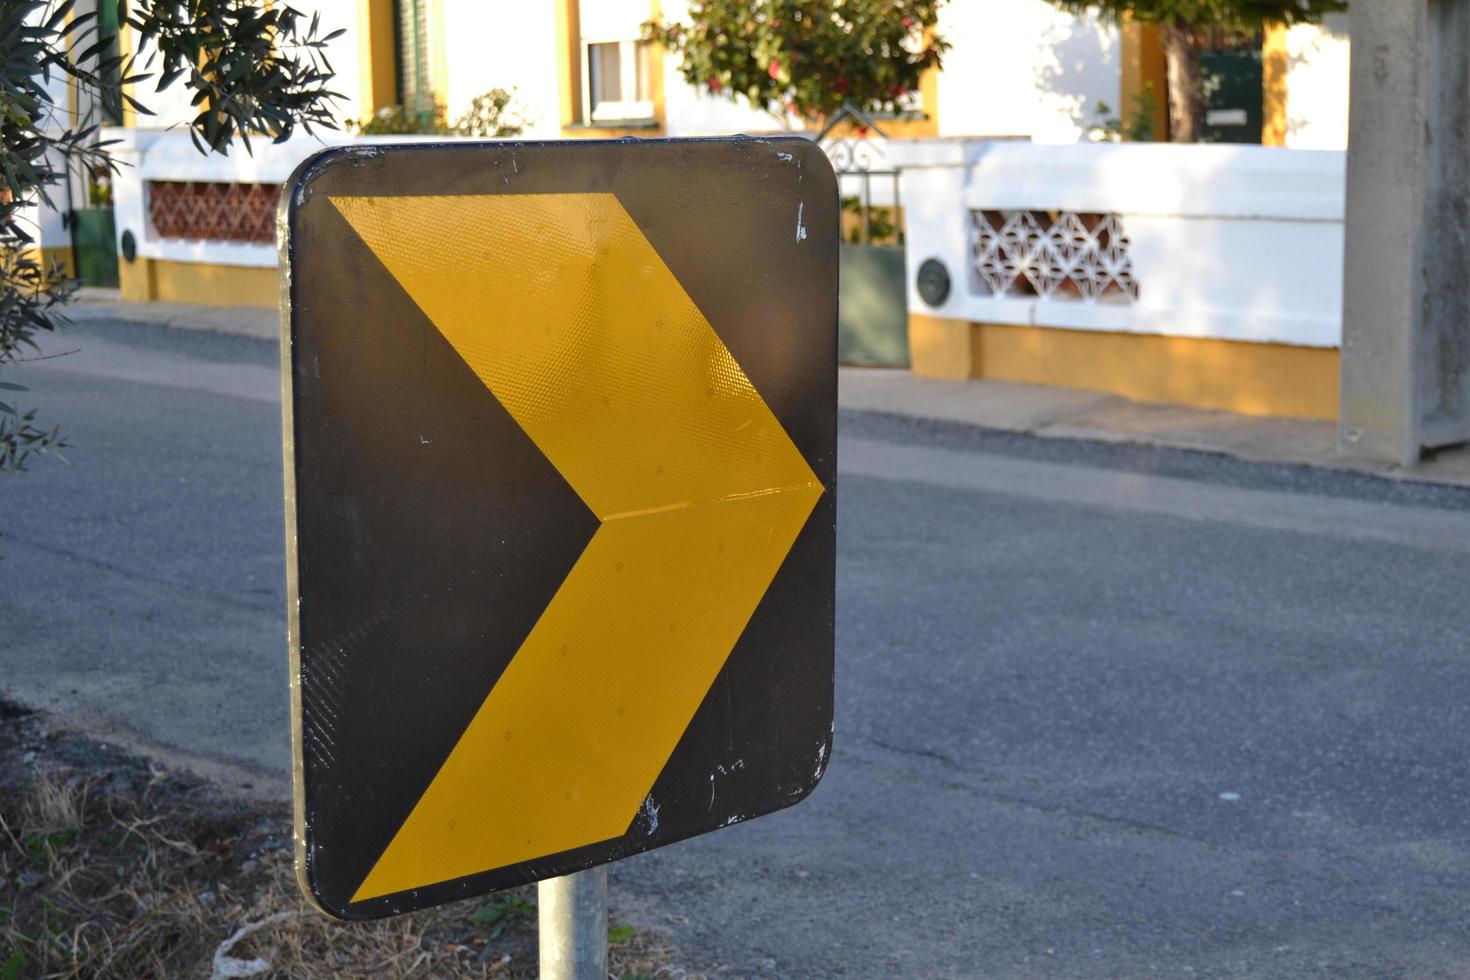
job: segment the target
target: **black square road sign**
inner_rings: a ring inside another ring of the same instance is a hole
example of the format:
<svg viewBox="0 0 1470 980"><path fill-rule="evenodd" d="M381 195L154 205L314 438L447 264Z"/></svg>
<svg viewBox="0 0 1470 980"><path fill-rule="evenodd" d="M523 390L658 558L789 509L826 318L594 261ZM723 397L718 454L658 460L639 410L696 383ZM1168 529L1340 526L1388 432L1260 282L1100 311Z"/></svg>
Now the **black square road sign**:
<svg viewBox="0 0 1470 980"><path fill-rule="evenodd" d="M809 794L829 760L832 708L838 192L827 158L807 139L743 139L356 146L324 151L301 166L281 198L288 562L298 869L305 890L326 912L351 919L381 916L579 870L779 809Z"/></svg>

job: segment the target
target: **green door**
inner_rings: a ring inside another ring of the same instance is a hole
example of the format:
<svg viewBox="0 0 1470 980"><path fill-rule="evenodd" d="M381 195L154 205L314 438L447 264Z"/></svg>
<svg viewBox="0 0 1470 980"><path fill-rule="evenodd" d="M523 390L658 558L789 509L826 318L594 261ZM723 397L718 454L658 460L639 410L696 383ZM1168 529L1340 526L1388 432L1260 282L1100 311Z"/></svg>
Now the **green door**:
<svg viewBox="0 0 1470 980"><path fill-rule="evenodd" d="M1206 99L1205 118L1201 133L1201 142L1226 143L1260 143L1263 123L1262 66L1260 49L1204 51L1200 55L1200 68Z"/></svg>
<svg viewBox="0 0 1470 980"><path fill-rule="evenodd" d="M907 316L905 285L905 254L902 246L845 244L839 247L839 317L838 350L840 363L850 365L898 367L908 367Z"/></svg>
<svg viewBox="0 0 1470 980"><path fill-rule="evenodd" d="M114 212L112 208L90 208L73 211L72 216L72 237L76 262L76 274L84 286L116 288L119 284Z"/></svg>

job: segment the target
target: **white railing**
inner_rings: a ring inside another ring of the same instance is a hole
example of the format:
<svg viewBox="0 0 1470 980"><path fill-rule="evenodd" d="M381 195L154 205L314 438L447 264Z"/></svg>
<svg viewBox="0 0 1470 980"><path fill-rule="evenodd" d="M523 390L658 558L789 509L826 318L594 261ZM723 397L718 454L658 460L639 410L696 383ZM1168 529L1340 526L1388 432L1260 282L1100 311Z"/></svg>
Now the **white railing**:
<svg viewBox="0 0 1470 980"><path fill-rule="evenodd" d="M1018 142L936 143L908 151L901 180L907 231L909 311L976 322L1129 332L1332 347L1340 344L1345 154L1332 151L1299 151L1253 146L1177 146L1153 144L1036 145ZM947 299L936 308L924 303L915 286L919 265L932 257L946 264L952 285Z"/></svg>

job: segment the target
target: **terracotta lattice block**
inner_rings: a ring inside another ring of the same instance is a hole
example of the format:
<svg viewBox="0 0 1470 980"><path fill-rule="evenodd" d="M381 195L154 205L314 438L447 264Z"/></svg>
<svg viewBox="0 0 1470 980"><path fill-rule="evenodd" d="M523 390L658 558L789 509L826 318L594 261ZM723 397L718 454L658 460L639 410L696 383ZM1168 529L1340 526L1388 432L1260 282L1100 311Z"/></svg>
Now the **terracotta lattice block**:
<svg viewBox="0 0 1470 980"><path fill-rule="evenodd" d="M148 181L147 186L148 211L154 230L160 237L219 241L273 243L275 239L275 214L280 188L277 184L212 182Z"/></svg>

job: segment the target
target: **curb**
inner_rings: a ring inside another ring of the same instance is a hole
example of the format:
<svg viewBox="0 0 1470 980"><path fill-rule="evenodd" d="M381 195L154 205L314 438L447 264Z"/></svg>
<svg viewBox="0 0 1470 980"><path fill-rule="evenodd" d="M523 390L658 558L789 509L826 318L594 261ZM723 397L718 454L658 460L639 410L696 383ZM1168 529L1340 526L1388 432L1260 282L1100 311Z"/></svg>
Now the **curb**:
<svg viewBox="0 0 1470 980"><path fill-rule="evenodd" d="M280 338L279 313L275 308L247 306L210 306L195 304L153 302L143 303L121 301L116 290L82 289L65 309L64 316L78 323L93 323L101 321L115 321L156 325L179 329L226 333L275 342Z"/></svg>

